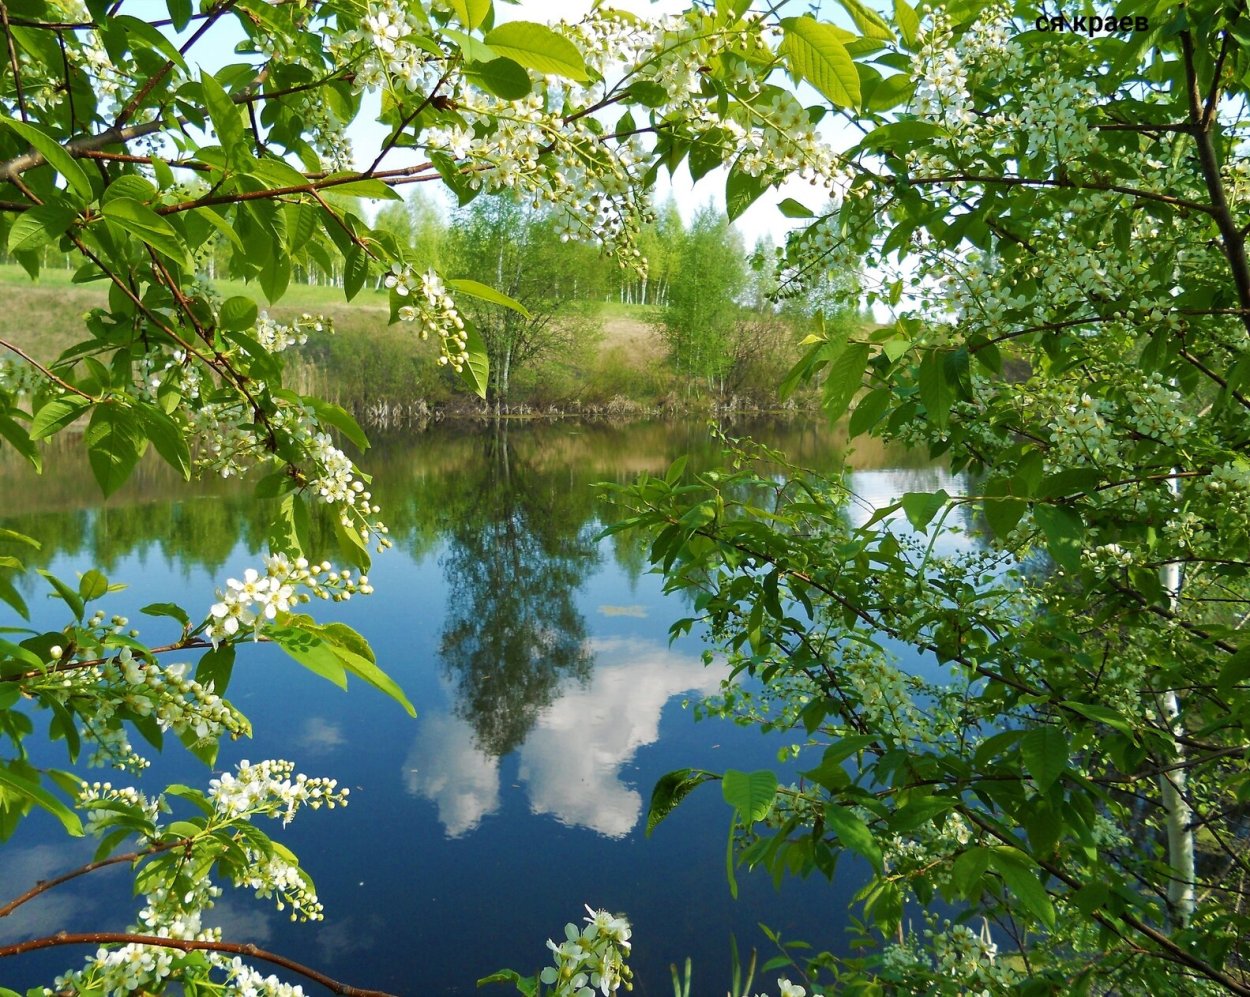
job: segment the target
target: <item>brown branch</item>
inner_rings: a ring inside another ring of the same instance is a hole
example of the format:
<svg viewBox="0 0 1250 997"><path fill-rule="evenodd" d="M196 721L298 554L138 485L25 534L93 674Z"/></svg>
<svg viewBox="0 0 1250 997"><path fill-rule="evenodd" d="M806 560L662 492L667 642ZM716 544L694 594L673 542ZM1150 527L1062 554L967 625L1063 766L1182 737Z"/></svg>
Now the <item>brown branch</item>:
<svg viewBox="0 0 1250 997"><path fill-rule="evenodd" d="M35 360L16 345L0 338L0 346L16 354L39 371L47 378L68 391L76 394L93 402L98 402L100 399L85 392L64 380Z"/></svg>
<svg viewBox="0 0 1250 997"><path fill-rule="evenodd" d="M1243 407L1250 408L1250 400L1235 389L1231 388L1227 380L1209 368L1199 359L1187 350L1182 347L1178 352L1179 356L1198 370L1223 389L1228 391ZM1250 329L1250 315L1245 320Z"/></svg>
<svg viewBox="0 0 1250 997"><path fill-rule="evenodd" d="M1187 132L1191 130L1191 126L1187 123L1173 124L1161 124L1118 122L1098 123L1093 125L1096 129L1110 131L1130 131L1147 133L1158 132Z"/></svg>
<svg viewBox="0 0 1250 997"><path fill-rule="evenodd" d="M0 947L0 958L23 954L27 952L68 945L133 944L184 951L213 951L246 956L272 964L300 975L343 997L396 997L385 992L354 987L336 980L294 960L249 944L169 938L161 936L116 932L74 933L63 931L55 934Z"/></svg>
<svg viewBox="0 0 1250 997"><path fill-rule="evenodd" d="M168 60L157 72L153 73L140 89L123 108L119 113L113 124L114 129L122 127L152 91L165 77L174 66L174 60ZM235 5L238 0L223 0L208 12L204 22L179 50L179 54L184 56L214 24L219 18Z"/></svg>
<svg viewBox="0 0 1250 997"><path fill-rule="evenodd" d="M1132 914L1125 912L1114 916L1097 909L1091 913L1094 918L1122 938L1124 925L1154 943L1159 949L1142 953L1182 965L1209 979L1222 985L1234 994L1250 997L1250 987L1194 955L1156 928L1142 921ZM968 819L997 840L1017 849L1020 843L1018 839L1002 831L972 808L960 805L959 811ZM1075 892L1084 884L1048 859L1033 857L1041 869Z"/></svg>
<svg viewBox="0 0 1250 997"><path fill-rule="evenodd" d="M913 185L928 185L950 183L983 183L1010 186L1030 186L1088 190L1097 190L1120 193L1137 198L1154 201L1215 216L1216 210L1209 205L1169 195L1116 184L1107 184L1094 181L1074 181L1070 179L1030 178L1014 176L1001 176L970 174L956 174L947 176L910 178L908 182Z"/></svg>
<svg viewBox="0 0 1250 997"><path fill-rule="evenodd" d="M401 136L405 128L431 104L457 65L458 59L452 59L443 73L433 86L430 91L414 109L400 121L392 133L383 144L381 150L370 166L365 172L371 175L377 170L382 161L393 148Z"/></svg>
<svg viewBox="0 0 1250 997"><path fill-rule="evenodd" d="M0 908L0 918L6 917L21 905L50 890L57 886L101 868L126 862L133 862L149 855L184 846L191 842L192 838L183 838L172 841L157 843L146 849L113 856L109 858L87 864L55 878L40 881L33 887Z"/></svg>
<svg viewBox="0 0 1250 997"><path fill-rule="evenodd" d="M20 68L14 37L11 28L6 4L0 0L0 25L4 27L9 58L14 78L14 84L20 117L24 123L28 120Z"/></svg>
<svg viewBox="0 0 1250 997"><path fill-rule="evenodd" d="M1211 133L1212 121L1206 118L1198 83L1194 57L1194 42L1190 31L1186 30L1180 36L1186 74L1189 114L1201 169L1211 203L1208 211L1214 218L1221 235L1225 252L1242 309L1250 309L1250 264L1247 260L1244 237L1240 231L1229 206L1220 174L1219 158ZM1245 328L1250 332L1250 313L1242 317ZM1211 97L1218 98L1218 87L1213 84ZM1243 405L1250 407L1244 398L1237 397Z"/></svg>

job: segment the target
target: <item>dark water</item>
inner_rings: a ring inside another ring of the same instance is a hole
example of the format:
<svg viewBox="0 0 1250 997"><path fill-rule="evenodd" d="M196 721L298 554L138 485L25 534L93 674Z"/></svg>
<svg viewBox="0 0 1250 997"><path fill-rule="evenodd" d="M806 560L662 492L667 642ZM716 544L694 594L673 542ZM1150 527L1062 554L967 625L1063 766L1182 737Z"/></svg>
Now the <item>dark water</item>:
<svg viewBox="0 0 1250 997"><path fill-rule="evenodd" d="M544 941L581 916L583 902L628 914L634 925L636 994L671 994L668 965L693 957L696 993L724 992L729 987L730 935L765 960L774 954L757 924L845 952L845 911L859 881L850 862L835 881L788 882L778 894L767 876L741 873L739 900L730 900L724 869L729 813L714 783L695 792L648 840L643 833L646 803L655 780L674 767L773 769L787 740L715 720L696 723L682 703L717 690L721 670L702 665L699 634L668 644L667 627L688 608L646 572L643 540L627 536L594 540L612 511L596 498L590 483L661 472L682 453L698 468L714 460L716 449L702 424L644 424L630 427L512 426L498 432L443 428L416 438L385 441L362 459L397 545L370 572L376 595L318 611L358 628L419 709L416 721L366 686L343 692L304 671L271 646L247 648L235 668L229 698L253 720L255 739L224 746L218 765L283 756L311 775L331 775L353 790L347 810L305 812L287 829L265 828L298 852L328 912L322 924L292 925L267 902L229 890L213 913L228 940L254 941L358 986L409 994L473 993L477 978L506 965L528 973L546 964ZM39 563L70 579L93 564L131 587L99 605L130 617L153 645L175 635L136 611L147 602L177 600L195 617L212 603L214 588L254 563L264 544L264 522L245 490L226 482L192 489L146 463L129 486L103 506L77 457L64 456L39 480L12 463L0 464L0 522L43 539ZM107 870L59 888L0 922L0 941L61 931L123 930L136 914L125 871ZM55 824L36 813L0 854L0 901L91 858L92 843L66 839ZM860 450L855 485L874 502L950 483L944 473L910 456ZM823 426L735 425L819 470L836 471L842 441ZM0 962L0 984L17 989L46 982L87 953L63 948ZM155 791L171 780L204 786L212 774L174 746L139 781L120 773L93 775ZM64 623L38 591L27 594L40 624ZM36 760L65 765L61 745L35 746Z"/></svg>

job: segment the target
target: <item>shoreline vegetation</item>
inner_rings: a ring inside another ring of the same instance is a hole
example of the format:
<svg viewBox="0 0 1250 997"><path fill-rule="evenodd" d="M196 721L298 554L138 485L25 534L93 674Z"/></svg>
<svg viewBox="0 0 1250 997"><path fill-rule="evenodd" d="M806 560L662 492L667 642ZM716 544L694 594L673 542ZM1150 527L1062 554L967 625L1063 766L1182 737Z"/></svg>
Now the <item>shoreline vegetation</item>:
<svg viewBox="0 0 1250 997"><path fill-rule="evenodd" d="M284 385L292 390L341 405L369 430L420 430L443 421L626 421L707 415L812 415L819 411L819 392L811 389L782 401L776 387L801 356L799 342L813 327L813 301L772 302L769 268L746 261L740 238L725 217L706 207L684 228L674 206L665 205L655 226L651 284L624 284L616 271L587 247L562 244L546 220L499 198L455 215L449 227L434 219L429 206L415 198L386 215L398 241L428 248L440 269L466 275L489 274L531 310L529 322L484 301L465 305L490 354L491 381L483 400L441 363L436 344L420 341L396 315L395 294L380 276L346 302L339 275L307 270L261 316L284 325L298 323L308 339L285 353ZM87 311L110 304L104 285L74 283L74 271L50 254L33 285L22 268L0 253L0 288L13 305L0 313L0 338L49 363L76 343ZM251 287L223 277L230 265L212 245L198 263L213 296L247 295ZM761 261L771 254L771 245L754 250Z"/></svg>

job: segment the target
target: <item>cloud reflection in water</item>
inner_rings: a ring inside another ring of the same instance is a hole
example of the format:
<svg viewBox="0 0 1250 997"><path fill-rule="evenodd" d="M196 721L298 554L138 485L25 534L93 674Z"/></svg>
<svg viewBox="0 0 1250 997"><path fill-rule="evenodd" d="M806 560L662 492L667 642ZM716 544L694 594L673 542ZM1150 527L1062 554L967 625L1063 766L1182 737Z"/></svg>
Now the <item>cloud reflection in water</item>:
<svg viewBox="0 0 1250 997"><path fill-rule="evenodd" d="M699 658L682 654L649 640L619 637L590 639L586 646L596 661L593 674L584 687L572 688L541 711L518 753L520 779L526 784L532 813L550 814L565 825L583 827L613 839L627 835L640 820L643 804L640 793L620 780L620 772L640 748L658 741L660 716L669 699L686 692L709 694L718 689L722 671L704 665ZM468 723L451 715L426 715L405 763L405 783L409 792L434 802L447 835L454 838L469 832L499 806L499 762L478 748Z"/></svg>

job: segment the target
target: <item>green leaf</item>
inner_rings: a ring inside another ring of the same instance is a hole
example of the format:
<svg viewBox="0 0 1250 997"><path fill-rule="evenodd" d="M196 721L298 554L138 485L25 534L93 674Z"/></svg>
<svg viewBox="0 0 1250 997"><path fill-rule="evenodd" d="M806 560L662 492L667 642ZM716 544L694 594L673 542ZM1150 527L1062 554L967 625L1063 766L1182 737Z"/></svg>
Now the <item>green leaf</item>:
<svg viewBox="0 0 1250 997"><path fill-rule="evenodd" d="M185 480L190 480L192 469L187 434L174 420L158 407L150 405L137 405L135 410L148 438L162 458L180 473Z"/></svg>
<svg viewBox="0 0 1250 997"><path fill-rule="evenodd" d="M186 613L181 607L173 603L164 602L150 604L141 608L139 612L156 617L169 617L175 619L185 628L190 627L190 620Z"/></svg>
<svg viewBox="0 0 1250 997"><path fill-rule="evenodd" d="M924 404L928 421L941 431L948 427L951 408L955 399L955 390L952 384L948 381L944 362L946 351L932 350L925 353L919 367L918 384L920 397Z"/></svg>
<svg viewBox="0 0 1250 997"><path fill-rule="evenodd" d="M252 159L241 111L218 81L207 71L201 70L201 83L205 104L210 116L216 136L226 155L227 164L235 170L244 168Z"/></svg>
<svg viewBox="0 0 1250 997"><path fill-rule="evenodd" d="M348 176L353 174L333 174L321 182L326 185L325 192L329 194L353 196L374 200L386 200L403 201L402 196L389 185L380 180L368 178L361 178L339 183L327 183L341 176Z"/></svg>
<svg viewBox="0 0 1250 997"><path fill-rule="evenodd" d="M861 386L871 347L863 343L850 343L837 354L832 361L824 384L822 405L829 419L835 421L844 414Z"/></svg>
<svg viewBox="0 0 1250 997"><path fill-rule="evenodd" d="M125 174L113 180L104 191L101 200L102 204L119 197L126 197L145 203L155 199L157 192L156 188L145 178L135 174Z"/></svg>
<svg viewBox="0 0 1250 997"><path fill-rule="evenodd" d="M762 176L755 176L744 171L735 163L730 170L726 180L725 196L726 200L726 214L731 221L743 214L770 186Z"/></svg>
<svg viewBox="0 0 1250 997"><path fill-rule="evenodd" d="M241 296L235 296L226 300L222 305L219 311L219 324L221 328L234 331L244 331L255 325L258 317L258 307L252 299Z"/></svg>
<svg viewBox="0 0 1250 997"><path fill-rule="evenodd" d="M468 356L460 375L462 380L481 398L485 398L489 374L489 363L485 344L473 323L464 319L464 334Z"/></svg>
<svg viewBox="0 0 1250 997"><path fill-rule="evenodd" d="M983 504L983 508L986 519L996 536L1003 539L1015 528L1027 507L1027 503L1020 499L1008 497L985 497Z"/></svg>
<svg viewBox="0 0 1250 997"><path fill-rule="evenodd" d="M857 0L838 0L841 5L851 17L863 37L891 42L895 41L894 35L887 24L876 11L872 10Z"/></svg>
<svg viewBox="0 0 1250 997"><path fill-rule="evenodd" d="M526 21L511 21L495 28L485 38L486 44L499 55L513 60L522 66L540 73L559 75L578 82L586 82L589 78L582 55L571 41L542 24Z"/></svg>
<svg viewBox="0 0 1250 997"><path fill-rule="evenodd" d="M1033 507L1034 518L1046 536L1048 552L1055 562L1069 570L1078 570L1080 566L1084 526L1079 516L1073 511L1064 507L1038 504Z"/></svg>
<svg viewBox="0 0 1250 997"><path fill-rule="evenodd" d="M1057 727L1046 725L1027 732L1020 740L1020 749L1025 768L1033 778L1042 792L1048 790L1067 769L1069 760L1069 746L1066 736Z"/></svg>
<svg viewBox="0 0 1250 997"><path fill-rule="evenodd" d="M471 279L454 279L444 281L448 287L472 296L510 309L520 314L529 321L533 318L532 314L519 302L507 295L487 285Z"/></svg>
<svg viewBox="0 0 1250 997"><path fill-rule="evenodd" d="M0 787L25 798L49 812L59 820L70 835L77 837L84 834L80 819L64 804L35 781L16 773L6 766L0 766Z"/></svg>
<svg viewBox="0 0 1250 997"><path fill-rule="evenodd" d="M95 407L84 437L90 466L105 496L113 494L129 477L146 448L147 439L134 412L117 404L102 404Z"/></svg>
<svg viewBox="0 0 1250 997"><path fill-rule="evenodd" d="M277 302L285 293L289 284L291 273L291 264L290 257L281 244L275 244L272 249L261 270L259 281L262 290L271 305Z"/></svg>
<svg viewBox="0 0 1250 997"><path fill-rule="evenodd" d="M84 201L91 201L94 197L94 191L86 174L73 157L58 141L35 126L28 123L0 116L0 124L5 125L15 132L41 154L50 166L64 177L69 188Z"/></svg>
<svg viewBox="0 0 1250 997"><path fill-rule="evenodd" d="M483 62L472 62L465 67L465 75L485 89L505 100L518 100L528 95L532 89L532 81L525 69L512 59L500 57Z"/></svg>
<svg viewBox="0 0 1250 997"><path fill-rule="evenodd" d="M179 32L183 31L191 19L193 12L192 0L166 0L166 6L175 31Z"/></svg>
<svg viewBox="0 0 1250 997"><path fill-rule="evenodd" d="M477 986L481 987L493 983L512 983L523 997L535 997L538 993L539 980L537 976L523 977L515 971L510 969L502 969L477 980Z"/></svg>
<svg viewBox="0 0 1250 997"><path fill-rule="evenodd" d="M150 207L130 198L121 197L111 200L100 209L103 216L128 233L177 263L186 270L193 270L193 262L185 245L173 227Z"/></svg>
<svg viewBox="0 0 1250 997"><path fill-rule="evenodd" d="M924 531L931 520L945 505L949 499L948 493L943 488L934 493L910 492L903 495L902 500L903 509L909 522L916 531Z"/></svg>
<svg viewBox="0 0 1250 997"><path fill-rule="evenodd" d="M808 82L838 108L856 108L861 100L860 78L844 42L852 37L850 33L806 16L781 19L785 37L778 51L786 61L793 76Z"/></svg>
<svg viewBox="0 0 1250 997"><path fill-rule="evenodd" d="M171 40L147 22L131 15L111 14L109 18L110 26L116 25L124 29L126 34L143 41L148 47L158 50L185 73L190 70L183 56Z"/></svg>
<svg viewBox="0 0 1250 997"><path fill-rule="evenodd" d="M108 592L109 586L107 578L99 571L95 569L90 569L81 576L79 583L79 594L85 602L100 598Z"/></svg>
<svg viewBox="0 0 1250 997"><path fill-rule="evenodd" d="M230 680L236 653L233 645L225 644L205 653L197 664L195 675L196 681L205 686L211 685L217 695L224 695Z"/></svg>
<svg viewBox="0 0 1250 997"><path fill-rule="evenodd" d="M1019 849L1006 845L993 847L990 864L1002 877L1009 891L1047 928L1053 928L1055 923L1055 913L1053 905L1046 890L1038 878L1036 865Z"/></svg>
<svg viewBox="0 0 1250 997"><path fill-rule="evenodd" d="M988 868L991 856L991 849L983 847L971 847L956 858L951 868L951 879L965 899L974 900L978 898L983 890L982 879Z"/></svg>
<svg viewBox="0 0 1250 997"><path fill-rule="evenodd" d="M363 287L368 273L368 261L364 253L359 246L353 246L346 256L344 266L344 293L347 300L351 301Z"/></svg>
<svg viewBox="0 0 1250 997"><path fill-rule="evenodd" d="M449 5L459 21L470 31L476 29L485 21L491 10L491 0L449 0Z"/></svg>
<svg viewBox="0 0 1250 997"><path fill-rule="evenodd" d="M369 448L368 438L353 416L339 405L308 396L301 396L302 403L311 409L321 423L338 429L359 449L363 451Z"/></svg>
<svg viewBox="0 0 1250 997"><path fill-rule="evenodd" d="M701 770L685 768L667 773L658 780L653 790L648 811L645 834L649 838L655 827L673 811L689 793L703 783L714 778L714 774Z"/></svg>
<svg viewBox="0 0 1250 997"><path fill-rule="evenodd" d="M399 685L377 665L365 639L346 624L333 623L318 627L317 632L330 640L335 654L348 672L363 680L399 703L411 717L416 717L416 710Z"/></svg>
<svg viewBox="0 0 1250 997"><path fill-rule="evenodd" d="M920 28L919 18L914 9L904 0L894 0L895 19L904 43L909 47L913 47L917 40Z"/></svg>
<svg viewBox="0 0 1250 997"><path fill-rule="evenodd" d="M878 872L882 871L883 861L881 852L870 829L861 819L848 808L834 803L830 803L824 808L825 825L835 832L842 843L869 861Z"/></svg>
<svg viewBox="0 0 1250 997"><path fill-rule="evenodd" d="M283 627L268 627L265 633L291 657L305 668L343 689L347 689L347 678L345 669L329 642L303 622L308 617L298 617L290 625Z"/></svg>
<svg viewBox="0 0 1250 997"><path fill-rule="evenodd" d="M778 204L778 209L783 216L789 218L810 218L814 217L814 212L793 198L786 198Z"/></svg>
<svg viewBox="0 0 1250 997"><path fill-rule="evenodd" d="M910 99L915 89L915 82L908 74L896 74L884 78L874 87L867 101L867 105L870 110L883 111L892 109Z"/></svg>
<svg viewBox="0 0 1250 997"><path fill-rule="evenodd" d="M729 770L724 773L722 784L722 790L725 801L737 811L744 823L749 824L763 819L771 810L775 799L778 782L775 774L767 769L748 773L736 770Z"/></svg>
<svg viewBox="0 0 1250 997"><path fill-rule="evenodd" d="M888 388L879 388L871 391L862 397L852 413L848 423L848 433L851 438L861 435L876 426L890 406L892 394Z"/></svg>
<svg viewBox="0 0 1250 997"><path fill-rule="evenodd" d="M32 441L27 430L16 422L4 415L0 415L0 437L4 438L19 453L32 464L37 473L42 473L42 456L39 450Z"/></svg>
<svg viewBox="0 0 1250 997"><path fill-rule="evenodd" d="M77 214L74 208L60 203L50 203L27 209L17 219L8 233L8 249L10 253L37 251L59 239L71 226Z"/></svg>

